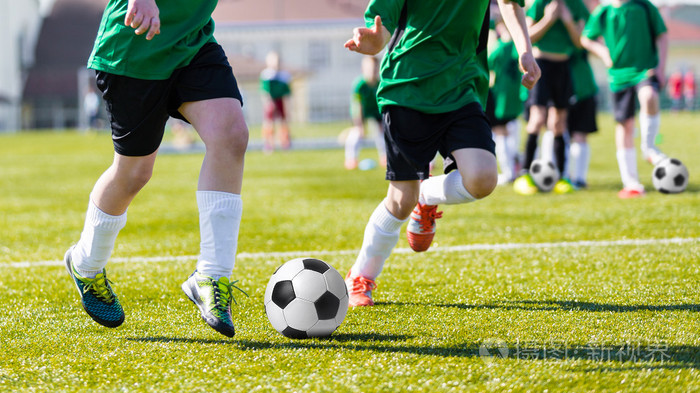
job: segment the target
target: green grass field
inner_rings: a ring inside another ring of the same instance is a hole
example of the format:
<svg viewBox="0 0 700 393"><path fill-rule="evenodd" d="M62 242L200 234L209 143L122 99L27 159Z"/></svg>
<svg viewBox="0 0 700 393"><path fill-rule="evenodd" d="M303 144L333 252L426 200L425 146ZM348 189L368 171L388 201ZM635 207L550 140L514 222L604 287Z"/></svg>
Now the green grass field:
<svg viewBox="0 0 700 393"><path fill-rule="evenodd" d="M199 239L194 192L202 154L163 155L158 159L153 179L129 208L129 223L121 233L108 270L128 316L120 328L107 330L86 316L60 259L81 232L89 192L96 179L111 162L112 144L107 134L33 133L0 136L0 391L127 391L132 392L173 391L328 391L414 391L433 392L456 391L700 391L700 154L700 115L665 113L662 118L663 150L686 163L692 178L686 193L665 196L652 190L649 165L640 161L640 172L649 194L638 200L620 200L615 196L620 186L613 144L612 119L601 116L601 132L591 138L593 154L588 190L566 195L517 196L510 187L500 187L489 198L470 205L444 206L433 249L426 253L410 253L404 234L378 282L375 307L351 310L332 338L295 341L279 335L267 322L263 305L264 287L275 268L295 256L315 256L333 264L343 276L354 260L367 219L387 190L382 170L348 172L342 168L343 150L294 151L269 155L251 151L247 156L243 196L244 214L234 277L248 293L233 310L238 334L230 340L208 328L179 287L194 268ZM332 135L344 125L332 125L318 132ZM375 157L374 150L365 149L362 157Z"/></svg>

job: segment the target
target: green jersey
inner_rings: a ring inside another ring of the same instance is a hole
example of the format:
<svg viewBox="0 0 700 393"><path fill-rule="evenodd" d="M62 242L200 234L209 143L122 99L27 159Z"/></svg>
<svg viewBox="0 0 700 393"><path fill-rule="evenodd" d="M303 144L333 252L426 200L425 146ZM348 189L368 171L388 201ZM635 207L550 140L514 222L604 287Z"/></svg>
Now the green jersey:
<svg viewBox="0 0 700 393"><path fill-rule="evenodd" d="M261 90L269 95L273 99L278 99L291 94L290 84L291 76L288 72L275 70L276 69L266 68L261 72L260 79L260 84Z"/></svg>
<svg viewBox="0 0 700 393"><path fill-rule="evenodd" d="M400 0L371 0L365 14L366 25L372 28L375 16L380 15L384 26L393 34L399 26L402 9L406 5L406 18L405 29L393 48L389 48L381 63L380 73L381 79L377 94L380 111L386 105L397 105L428 113L443 113L455 110L473 102L485 103L488 90L488 73L485 42L487 38L489 0L450 1ZM522 5L523 0L516 0Z"/></svg>
<svg viewBox="0 0 700 393"><path fill-rule="evenodd" d="M656 46L656 39L667 30L662 18L657 8L647 0L630 0L616 7L611 4L597 7L586 24L582 35L592 40L602 36L609 50L613 65L608 71L610 87L614 93L635 85L647 77L648 71L655 68L659 62Z"/></svg>
<svg viewBox="0 0 700 393"><path fill-rule="evenodd" d="M504 42L499 39L496 47L491 53L488 58L488 65L495 75L491 89L493 100L495 117L499 119L505 119L514 118L520 115L523 110L523 101L521 95L523 87L521 83L522 74L519 68L519 57L515 45L512 41Z"/></svg>
<svg viewBox="0 0 700 393"><path fill-rule="evenodd" d="M353 84L353 89L351 109L351 115L354 117L359 115L358 110L360 110L363 120L371 118L380 119L381 117L378 107L377 98L377 92L378 84L371 85L361 77L358 77Z"/></svg>
<svg viewBox="0 0 700 393"><path fill-rule="evenodd" d="M88 68L106 72L140 79L161 80L169 78L175 69L187 66L202 46L209 42L215 42L213 35L214 25L211 15L217 4L217 0L158 0L161 33L148 42L146 34L136 35L133 28L123 25L129 0L110 0L104 12L91 56L88 61Z"/></svg>
<svg viewBox="0 0 700 393"><path fill-rule="evenodd" d="M570 55L577 49L570 36L563 22L559 18L545 33L539 41L533 42L533 46L538 47L542 52ZM590 14L582 0L565 0L565 4L569 9L575 22L586 21ZM545 7L554 0L534 0L533 4L528 9L527 16L536 22L542 19Z"/></svg>
<svg viewBox="0 0 700 393"><path fill-rule="evenodd" d="M593 96L598 92L598 88L595 79L593 71L588 60L588 51L581 49L573 53L570 58L570 63L574 93L577 100L582 100Z"/></svg>

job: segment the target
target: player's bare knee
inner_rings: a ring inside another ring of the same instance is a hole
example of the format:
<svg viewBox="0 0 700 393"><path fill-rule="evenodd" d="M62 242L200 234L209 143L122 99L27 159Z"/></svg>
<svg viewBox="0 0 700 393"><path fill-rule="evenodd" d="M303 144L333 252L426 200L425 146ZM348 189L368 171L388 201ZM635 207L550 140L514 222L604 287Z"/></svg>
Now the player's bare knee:
<svg viewBox="0 0 700 393"><path fill-rule="evenodd" d="M497 186L498 182L497 172L492 174L491 171L482 171L482 172L470 175L463 184L465 188L475 199L481 199L491 194Z"/></svg>

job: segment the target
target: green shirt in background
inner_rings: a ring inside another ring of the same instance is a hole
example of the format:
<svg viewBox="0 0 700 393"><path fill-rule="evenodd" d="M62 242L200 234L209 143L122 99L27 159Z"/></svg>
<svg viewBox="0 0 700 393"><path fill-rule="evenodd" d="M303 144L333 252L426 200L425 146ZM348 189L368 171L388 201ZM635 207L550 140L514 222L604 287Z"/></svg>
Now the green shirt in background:
<svg viewBox="0 0 700 393"><path fill-rule="evenodd" d="M593 71L588 60L588 51L581 49L573 53L570 58L570 64L575 98L579 101L593 96L598 93L598 88Z"/></svg>
<svg viewBox="0 0 700 393"><path fill-rule="evenodd" d="M613 65L608 71L610 87L614 93L637 84L647 77L648 70L655 68L658 64L658 56L656 46L656 39L667 30L662 18L656 7L647 0L630 0L616 7L611 4L597 7L586 24L582 35L592 40L602 36L609 50Z"/></svg>
<svg viewBox="0 0 700 393"><path fill-rule="evenodd" d="M503 41L499 39L496 46L488 57L488 62L489 68L493 71L495 76L491 89L493 100L495 117L499 119L508 119L518 117L523 111L523 101L522 90L525 89L521 82L522 74L519 68L519 57L513 41ZM524 96L527 97L527 91Z"/></svg>
<svg viewBox="0 0 700 393"><path fill-rule="evenodd" d="M541 51L551 53L570 55L577 49L575 45L572 41L564 24L561 20L557 20L545 33L539 41L533 42L533 46L538 47ZM565 3L569 9L575 22L586 21L590 14L582 0L565 0ZM535 0L528 9L526 15L536 22L542 19L544 15L544 8L553 0Z"/></svg>
<svg viewBox="0 0 700 393"><path fill-rule="evenodd" d="M266 68L261 72L260 81L260 86L261 90L268 94L273 99L278 99L291 94L290 84L291 76L288 72L275 70L270 68Z"/></svg>
<svg viewBox="0 0 700 393"><path fill-rule="evenodd" d="M146 34L136 35L133 28L123 25L129 0L110 0L104 12L91 56L88 61L88 68L119 75L148 80L161 80L169 78L175 69L187 66L202 46L209 42L215 42L213 35L214 25L211 15L217 4L217 0L158 0L158 5L160 13L161 33L148 42Z"/></svg>
<svg viewBox="0 0 700 393"><path fill-rule="evenodd" d="M358 77L353 84L353 90L351 108L351 116L354 117L359 115L356 111L361 110L363 120L368 118L381 119L381 116L378 108L377 97L377 91L378 85L372 86L365 81L363 77Z"/></svg>
<svg viewBox="0 0 700 393"><path fill-rule="evenodd" d="M485 103L488 90L488 68L486 62L486 50L476 53L490 0L447 1L403 0L371 0L365 14L366 26L373 27L375 15L381 16L383 25L392 33L397 29L403 5L407 7L407 23L403 36L399 39L395 48L384 56L380 71L381 79L378 91L378 102L381 111L386 105L397 105L428 113L443 113L453 111L473 102ZM517 0L521 6L524 0Z"/></svg>

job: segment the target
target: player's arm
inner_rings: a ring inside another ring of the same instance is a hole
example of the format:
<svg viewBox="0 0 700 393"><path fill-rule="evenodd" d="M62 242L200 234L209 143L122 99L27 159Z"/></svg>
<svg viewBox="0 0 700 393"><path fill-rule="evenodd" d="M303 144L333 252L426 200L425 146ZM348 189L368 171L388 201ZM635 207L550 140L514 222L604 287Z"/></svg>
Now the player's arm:
<svg viewBox="0 0 700 393"><path fill-rule="evenodd" d="M521 82L526 88L531 89L540 78L541 73L532 53L532 47L528 31L524 12L521 6L513 1L507 0L498 0L500 10L505 24L517 49L520 67L523 74Z"/></svg>
<svg viewBox="0 0 700 393"><path fill-rule="evenodd" d="M161 23L159 17L159 10L155 0L129 0L127 11L125 18L125 25L135 29L135 34L139 35L147 33L145 39L150 40L156 35L160 33Z"/></svg>
<svg viewBox="0 0 700 393"><path fill-rule="evenodd" d="M573 44L578 48L582 48L580 40L584 25L585 24L582 20L578 22L575 21L571 12L567 5L565 3L561 3L560 8L560 17L566 29Z"/></svg>
<svg viewBox="0 0 700 393"><path fill-rule="evenodd" d="M347 41L344 45L349 50L368 55L375 55L382 51L391 39L391 33L382 24L381 18L378 14L374 20L374 24L371 28L361 27L355 28L353 31L353 38Z"/></svg>
<svg viewBox="0 0 700 393"><path fill-rule="evenodd" d="M656 44L658 52L658 64L655 70L655 74L662 88L665 84L665 73L667 57L669 41L667 32L662 34L658 35L656 39Z"/></svg>
<svg viewBox="0 0 700 393"><path fill-rule="evenodd" d="M606 45L599 40L593 40L585 36L581 36L581 43L582 47L597 56L602 60L606 67L611 68L613 64L609 51Z"/></svg>
<svg viewBox="0 0 700 393"><path fill-rule="evenodd" d="M555 0L545 6L543 17L537 21L527 17L527 23L530 39L533 43L539 41L559 18L560 12L560 2Z"/></svg>

